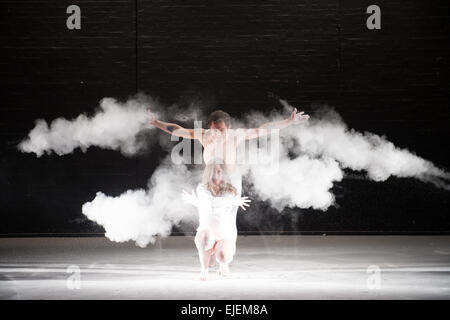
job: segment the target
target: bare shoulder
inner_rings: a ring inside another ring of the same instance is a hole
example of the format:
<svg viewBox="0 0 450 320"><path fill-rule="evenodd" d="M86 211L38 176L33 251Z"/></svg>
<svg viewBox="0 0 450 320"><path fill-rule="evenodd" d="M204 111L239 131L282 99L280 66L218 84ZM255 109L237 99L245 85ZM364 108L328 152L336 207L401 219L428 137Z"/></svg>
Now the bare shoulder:
<svg viewBox="0 0 450 320"><path fill-rule="evenodd" d="M247 136L247 131L248 129L243 128L240 128L236 129L229 129L229 137L239 142L245 140L246 134Z"/></svg>

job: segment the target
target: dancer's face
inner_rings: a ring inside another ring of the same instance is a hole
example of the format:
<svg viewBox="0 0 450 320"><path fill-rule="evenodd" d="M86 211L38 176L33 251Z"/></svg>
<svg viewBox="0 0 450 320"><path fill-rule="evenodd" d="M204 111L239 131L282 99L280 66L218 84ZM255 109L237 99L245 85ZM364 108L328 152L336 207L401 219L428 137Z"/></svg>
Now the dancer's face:
<svg viewBox="0 0 450 320"><path fill-rule="evenodd" d="M218 166L215 166L212 179L214 184L218 184L217 185L221 183L223 179L223 170L221 166L217 165Z"/></svg>
<svg viewBox="0 0 450 320"><path fill-rule="evenodd" d="M215 129L219 131L221 133L222 137L226 137L227 132L229 128L230 127L227 127L224 121L222 121L215 123L213 122L210 127L210 129Z"/></svg>

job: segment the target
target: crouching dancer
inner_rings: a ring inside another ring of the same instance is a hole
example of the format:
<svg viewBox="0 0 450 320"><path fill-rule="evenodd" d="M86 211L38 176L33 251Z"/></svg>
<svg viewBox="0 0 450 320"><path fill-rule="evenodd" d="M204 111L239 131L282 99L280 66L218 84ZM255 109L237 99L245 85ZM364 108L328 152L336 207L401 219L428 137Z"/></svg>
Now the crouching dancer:
<svg viewBox="0 0 450 320"><path fill-rule="evenodd" d="M199 214L199 224L195 238L195 244L198 250L201 267L201 280L207 280L209 267L214 266L216 261L219 263L219 275L224 276L230 276L229 265L233 258L236 251L237 230L236 223L236 219L237 207L241 207L245 211L251 201L246 197L241 197L237 190L230 182L229 177L223 164L218 164L219 161L214 161L214 163L206 165L203 175L202 181L196 189L196 195L194 191L190 194L183 191L183 200L197 207Z"/></svg>

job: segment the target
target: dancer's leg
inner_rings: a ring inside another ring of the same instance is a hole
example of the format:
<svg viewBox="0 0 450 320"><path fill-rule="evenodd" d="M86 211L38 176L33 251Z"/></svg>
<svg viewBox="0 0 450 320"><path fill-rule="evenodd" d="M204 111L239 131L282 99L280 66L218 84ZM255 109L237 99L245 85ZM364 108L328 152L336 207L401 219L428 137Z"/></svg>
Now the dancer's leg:
<svg viewBox="0 0 450 320"><path fill-rule="evenodd" d="M232 274L229 269L229 265L232 261L236 251L236 239L224 239L217 242L215 249L217 261L219 262L219 275L224 276L228 276Z"/></svg>
<svg viewBox="0 0 450 320"><path fill-rule="evenodd" d="M229 270L229 265L235 255L236 249L237 230L229 230L230 232L227 237L226 235L220 245L216 245L216 256L219 263L219 274L223 276L231 275L231 272ZM236 188L238 197L242 195L242 175L240 169L237 167L230 175L231 184ZM238 208L239 207L235 206L232 213L234 215L234 219L236 219Z"/></svg>
<svg viewBox="0 0 450 320"><path fill-rule="evenodd" d="M209 267L215 267L216 263L216 257L215 252L212 252L211 257L210 255Z"/></svg>
<svg viewBox="0 0 450 320"><path fill-rule="evenodd" d="M214 239L211 231L206 229L198 230L194 241L198 251L201 267L201 273L200 280L207 280L208 271L210 260L213 253L214 248Z"/></svg>

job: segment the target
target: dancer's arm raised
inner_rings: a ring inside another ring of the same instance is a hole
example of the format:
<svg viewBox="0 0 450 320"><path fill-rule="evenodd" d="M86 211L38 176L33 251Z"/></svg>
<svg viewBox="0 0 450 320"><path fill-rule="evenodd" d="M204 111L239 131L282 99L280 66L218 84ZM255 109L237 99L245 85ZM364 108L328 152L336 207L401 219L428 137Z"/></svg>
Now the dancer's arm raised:
<svg viewBox="0 0 450 320"><path fill-rule="evenodd" d="M148 110L149 116L149 123L162 130L170 134L180 137L190 139L196 139L201 140L203 136L204 130L203 128L193 129L188 129L174 123L165 122L157 119L155 115Z"/></svg>
<svg viewBox="0 0 450 320"><path fill-rule="evenodd" d="M290 126L294 124L305 122L309 119L309 116L303 112L297 112L297 109L295 108L288 119L266 123L257 128L248 129L244 129L244 136L246 140L253 139L262 136L268 135L272 129L282 129Z"/></svg>

